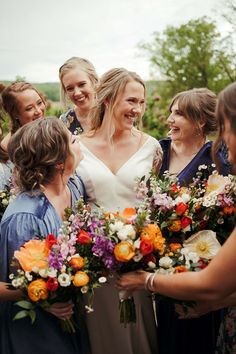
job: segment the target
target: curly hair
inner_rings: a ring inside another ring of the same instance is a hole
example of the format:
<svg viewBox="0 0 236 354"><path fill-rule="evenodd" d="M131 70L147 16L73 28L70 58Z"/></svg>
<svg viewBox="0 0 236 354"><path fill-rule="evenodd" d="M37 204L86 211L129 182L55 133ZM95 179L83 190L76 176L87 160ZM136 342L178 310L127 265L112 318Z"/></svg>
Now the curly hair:
<svg viewBox="0 0 236 354"><path fill-rule="evenodd" d="M11 121L11 133L14 134L21 126L19 121L17 118L19 115L19 105L18 94L26 90L34 90L39 96L42 100L46 107L46 102L44 97L43 96L32 84L22 81L20 82L14 82L4 88L1 94L2 98L2 102L1 103L4 110L9 116Z"/></svg>
<svg viewBox="0 0 236 354"><path fill-rule="evenodd" d="M49 117L42 120L36 120L21 127L11 138L8 145L8 150L9 156L15 167L16 181L21 191L31 191L39 189L51 182L58 170L57 166L60 164L64 164L69 155L73 155L69 147L69 134L67 129L63 123L56 117Z"/></svg>
<svg viewBox="0 0 236 354"><path fill-rule="evenodd" d="M206 88L195 88L190 90L189 90L178 93L172 100L169 107L170 112L173 105L178 101L178 109L181 113L181 115L190 120L201 130L203 135L205 136L216 131L217 129L217 122L215 112L217 101L217 96L213 92ZM204 124L202 128L199 127L202 122Z"/></svg>

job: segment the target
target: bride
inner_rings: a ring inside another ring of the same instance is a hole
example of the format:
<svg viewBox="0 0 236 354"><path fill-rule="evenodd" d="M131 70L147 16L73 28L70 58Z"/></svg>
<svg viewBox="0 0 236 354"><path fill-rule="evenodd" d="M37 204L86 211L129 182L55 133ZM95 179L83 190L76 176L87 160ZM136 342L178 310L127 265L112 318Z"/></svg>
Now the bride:
<svg viewBox="0 0 236 354"><path fill-rule="evenodd" d="M84 182L88 197L89 204L94 208L98 205L103 207L108 211L122 210L126 207L133 207L138 205L135 190L135 181L138 177L147 176L153 167L158 171L161 163L162 153L160 145L156 139L142 132L136 128L141 119L145 109L145 84L136 73L120 68L110 70L102 76L97 92L97 105L93 112L91 132L81 137L81 148L84 158L78 171ZM109 285L97 290L94 305L95 312L87 315L87 322L91 344L92 354L124 353L129 354L151 354L157 352L157 338L155 321L151 298L145 292L135 295L137 318L137 323L128 325L126 329L119 323L118 294L111 279Z"/></svg>

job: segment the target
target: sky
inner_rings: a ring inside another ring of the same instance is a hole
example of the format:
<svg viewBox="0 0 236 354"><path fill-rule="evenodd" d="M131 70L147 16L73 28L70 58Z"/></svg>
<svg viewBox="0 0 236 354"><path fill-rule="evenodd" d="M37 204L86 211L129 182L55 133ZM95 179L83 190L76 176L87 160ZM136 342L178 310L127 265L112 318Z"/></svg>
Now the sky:
<svg viewBox="0 0 236 354"><path fill-rule="evenodd" d="M154 31L162 32L168 25L177 26L205 15L218 22L218 26L224 31L219 15L223 6L222 0L42 0L38 1L32 0L0 0L0 80L13 80L20 75L30 82L53 82L58 81L58 69L66 60L73 56L78 56L89 59L94 65L99 75L113 67L123 67L136 72L145 80L153 78L148 58L138 47L138 42L151 42Z"/></svg>

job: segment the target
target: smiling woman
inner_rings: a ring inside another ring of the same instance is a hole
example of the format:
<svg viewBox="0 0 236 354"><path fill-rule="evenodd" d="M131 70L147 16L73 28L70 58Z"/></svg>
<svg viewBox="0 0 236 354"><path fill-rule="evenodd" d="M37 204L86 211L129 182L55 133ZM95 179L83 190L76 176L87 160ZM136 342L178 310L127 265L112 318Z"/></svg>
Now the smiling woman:
<svg viewBox="0 0 236 354"><path fill-rule="evenodd" d="M8 143L12 134L13 134L22 126L34 120L39 118L43 118L46 110L46 106L45 101L42 95L38 92L36 88L29 83L21 81L23 82L15 82L6 87L2 92L2 103L3 109L10 118L10 132L5 136L1 142L0 147L0 159L1 163L0 182L0 188L4 188L4 186L8 184L11 173L12 165L9 161L8 153L7 151Z"/></svg>
<svg viewBox="0 0 236 354"><path fill-rule="evenodd" d="M102 76L97 91L97 105L92 113L91 132L81 135L81 149L84 156L78 172L82 178L85 184L89 204L94 208L98 205L102 206L108 211L122 210L127 207L134 207L138 205L135 189L136 179L145 175L148 177L155 161L157 171L160 165L162 153L160 145L154 138L143 133L136 128L145 110L145 98L146 92L144 82L137 74L118 67L109 71ZM114 287L114 280L109 278L109 285L97 291L94 303L94 313L87 315L87 322L91 344L92 354L100 354L109 353L118 354L122 353L129 354L148 354L157 353L156 325L151 298L143 292L134 297L137 310L137 323L128 325L128 328L123 328L119 321L119 310L117 304L119 300L118 293Z"/></svg>
<svg viewBox="0 0 236 354"><path fill-rule="evenodd" d="M65 62L59 69L59 77L61 85L61 101L64 106L68 106L69 101L75 105L75 108L71 109L59 117L67 126L70 131L74 134L79 130L81 132L85 131L86 133L90 128L90 121L88 116L91 109L95 103L95 88L98 82L98 77L93 64L86 59L78 57L72 57Z"/></svg>

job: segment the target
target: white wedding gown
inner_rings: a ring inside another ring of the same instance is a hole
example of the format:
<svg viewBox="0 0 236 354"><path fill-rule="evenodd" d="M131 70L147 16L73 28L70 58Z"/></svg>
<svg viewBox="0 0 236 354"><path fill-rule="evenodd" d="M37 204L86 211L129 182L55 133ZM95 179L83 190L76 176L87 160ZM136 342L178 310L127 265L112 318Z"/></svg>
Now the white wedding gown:
<svg viewBox="0 0 236 354"><path fill-rule="evenodd" d="M119 311L118 307L119 303L118 291L114 286L114 280L110 279L109 284L100 288L95 291L94 308L94 312L87 315L87 322L92 354L154 354L158 353L157 344L157 332L152 302L149 292L144 291L139 291L134 294L137 320L136 324L130 324L125 328L119 321ZM137 177L141 177L145 175L148 177L153 164L153 160L157 150L161 149L157 140L149 136L139 150L127 160L115 174L81 142L81 148L84 158L80 163L77 172L84 182L88 198L88 203L94 208L96 204L103 207L108 211L113 211L122 210L127 207L132 207L137 206L140 202L136 199L135 186Z"/></svg>

